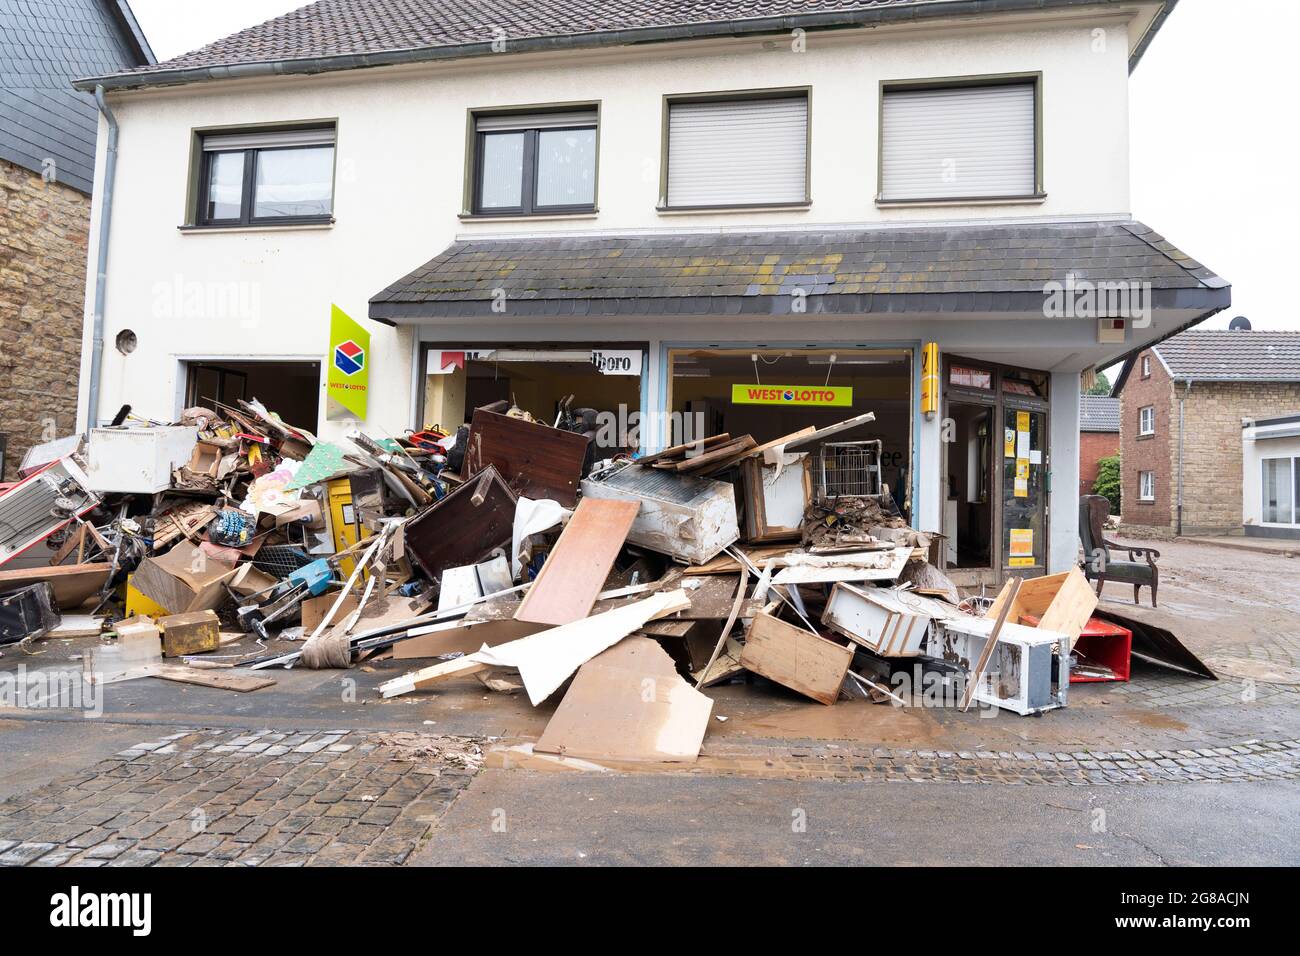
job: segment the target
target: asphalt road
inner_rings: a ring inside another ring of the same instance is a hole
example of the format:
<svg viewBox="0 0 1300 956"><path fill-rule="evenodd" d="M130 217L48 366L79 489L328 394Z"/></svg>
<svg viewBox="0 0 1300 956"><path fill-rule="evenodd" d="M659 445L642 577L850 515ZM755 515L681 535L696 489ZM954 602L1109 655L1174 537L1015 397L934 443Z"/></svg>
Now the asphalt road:
<svg viewBox="0 0 1300 956"><path fill-rule="evenodd" d="M417 865L977 865L1248 865L1293 866L1300 862L1300 847L1291 836L1300 830L1300 802L1294 782L1269 782L1098 787L1048 787L760 780L732 777L485 770L478 775L411 863Z"/></svg>

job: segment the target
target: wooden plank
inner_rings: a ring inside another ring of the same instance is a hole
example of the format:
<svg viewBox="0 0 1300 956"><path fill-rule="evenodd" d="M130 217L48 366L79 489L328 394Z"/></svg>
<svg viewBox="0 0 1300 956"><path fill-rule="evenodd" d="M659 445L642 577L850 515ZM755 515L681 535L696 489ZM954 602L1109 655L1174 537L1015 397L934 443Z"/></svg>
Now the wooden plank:
<svg viewBox="0 0 1300 956"><path fill-rule="evenodd" d="M732 439L728 432L717 435L670 447L659 452L637 458L637 464L646 466L665 460L683 458L690 451L704 451L723 444L729 443Z"/></svg>
<svg viewBox="0 0 1300 956"><path fill-rule="evenodd" d="M809 436L817 430L813 426L809 426L796 432L737 453L729 458L718 461L710 470L710 474L720 472L742 460L763 458L767 451L775 449L793 440Z"/></svg>
<svg viewBox="0 0 1300 956"><path fill-rule="evenodd" d="M479 408L474 411L465 459L465 475L467 482L489 464L495 466L514 493L533 499L553 498L566 508L576 505L579 484L589 441L585 436L553 428L543 424L514 418Z"/></svg>
<svg viewBox="0 0 1300 956"><path fill-rule="evenodd" d="M577 507L515 615L516 620L553 626L559 626L586 617L590 612L640 510L639 502L634 501L584 498Z"/></svg>
<svg viewBox="0 0 1300 956"><path fill-rule="evenodd" d="M765 613L760 613L753 619L741 656L741 663L745 668L824 704L831 705L836 701L854 654L853 650Z"/></svg>
<svg viewBox="0 0 1300 956"><path fill-rule="evenodd" d="M722 461L731 459L741 453L747 452L755 447L756 443L752 436L746 435L711 450L702 455L695 456L676 463L674 470L679 473L696 473L708 468L716 467Z"/></svg>
<svg viewBox="0 0 1300 956"><path fill-rule="evenodd" d="M253 691L276 684L276 680L249 674L235 674L228 670L211 670L179 665L163 665L148 675L175 682L204 686L242 693Z"/></svg>

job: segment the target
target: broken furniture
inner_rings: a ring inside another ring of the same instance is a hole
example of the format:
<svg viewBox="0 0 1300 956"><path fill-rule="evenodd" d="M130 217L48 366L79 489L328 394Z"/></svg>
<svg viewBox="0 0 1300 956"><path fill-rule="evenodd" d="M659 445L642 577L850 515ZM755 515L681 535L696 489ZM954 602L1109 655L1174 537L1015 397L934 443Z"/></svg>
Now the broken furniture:
<svg viewBox="0 0 1300 956"><path fill-rule="evenodd" d="M812 498L812 467L808 454L782 454L774 463L768 463L760 456L751 456L741 461L741 475L744 491L746 538L751 544L800 539L803 521Z"/></svg>
<svg viewBox="0 0 1300 956"><path fill-rule="evenodd" d="M109 563L97 563L64 565L53 567L16 569L0 571L0 590L10 590L36 583L43 582L50 584L56 606L65 610L72 610L80 607L93 596L101 591L112 570Z"/></svg>
<svg viewBox="0 0 1300 956"><path fill-rule="evenodd" d="M512 539L516 504L516 497L495 467L489 464L445 498L411 518L404 527L404 545L407 556L431 580L438 581L447 568L476 564L489 557L494 550L508 546Z"/></svg>
<svg viewBox="0 0 1300 956"><path fill-rule="evenodd" d="M956 664L972 676L973 689L968 691L971 699L1012 711L1023 716L1066 706L1069 681L1069 659L1065 635L1008 621L995 633L995 619L977 618L963 615L938 622L927 643L926 656ZM976 666L991 639L996 642L982 669Z"/></svg>
<svg viewBox="0 0 1300 956"><path fill-rule="evenodd" d="M740 658L742 667L826 705L831 705L836 701L853 657L853 650L801 627L794 626L767 612L760 612L753 619Z"/></svg>
<svg viewBox="0 0 1300 956"><path fill-rule="evenodd" d="M1105 519L1109 514L1109 500L1102 496L1088 495L1080 498L1079 524L1084 553L1083 570L1088 580L1096 580L1096 592L1099 597L1106 581L1132 584L1134 589L1134 604L1139 603L1140 588L1144 585L1150 587L1152 607L1157 607L1159 571L1156 561L1161 553L1153 548L1127 546L1106 539L1104 532ZM1128 553L1128 560L1114 560L1111 555L1111 548Z"/></svg>
<svg viewBox="0 0 1300 956"><path fill-rule="evenodd" d="M99 505L99 499L89 488L86 474L70 457L49 464L0 494L0 566L76 521Z"/></svg>
<svg viewBox="0 0 1300 956"><path fill-rule="evenodd" d="M1092 616L1074 641L1069 683L1112 682L1128 682L1131 670L1132 631L1128 629ZM1038 626L1037 618L1026 616L1027 622Z"/></svg>
<svg viewBox="0 0 1300 956"><path fill-rule="evenodd" d="M40 637L57 627L61 622L61 617L55 601L52 587L46 582L40 582L0 594L0 646Z"/></svg>
<svg viewBox="0 0 1300 956"><path fill-rule="evenodd" d="M1028 623L1046 630L1066 635L1070 645L1086 627L1098 604L1098 599L1089 586L1083 573L1076 568L1066 572L1023 580L1012 599L1004 588L985 615L996 619L1005 603L1010 603L1007 619L1016 623Z"/></svg>
<svg viewBox="0 0 1300 956"><path fill-rule="evenodd" d="M585 498L639 501L639 512L627 537L629 542L669 556L685 564L704 564L740 539L734 487L729 483L676 474L630 464L618 464L583 481L581 488Z"/></svg>
<svg viewBox="0 0 1300 956"><path fill-rule="evenodd" d="M534 499L551 499L568 508L575 505L590 441L584 435L479 408L474 411L465 457L464 476L467 484L487 466L494 466L511 490L517 495Z"/></svg>
<svg viewBox="0 0 1300 956"><path fill-rule="evenodd" d="M823 614L822 624L882 657L915 657L923 654L929 629L936 617L947 616L936 606L941 603L914 594L873 587L860 587L843 581L834 585Z"/></svg>

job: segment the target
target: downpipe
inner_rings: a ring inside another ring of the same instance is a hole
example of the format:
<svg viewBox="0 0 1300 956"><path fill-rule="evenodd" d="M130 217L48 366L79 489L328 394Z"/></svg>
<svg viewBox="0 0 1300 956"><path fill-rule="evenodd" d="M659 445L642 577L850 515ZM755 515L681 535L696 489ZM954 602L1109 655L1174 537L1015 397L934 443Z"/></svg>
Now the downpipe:
<svg viewBox="0 0 1300 956"><path fill-rule="evenodd" d="M104 175L101 187L99 232L96 253L96 275L92 319L92 334L91 355L87 393L87 429L96 427L98 413L104 344L106 277L118 148L119 127L116 118L106 100L104 88L101 84L96 86L94 96L99 111L106 121L108 129Z"/></svg>

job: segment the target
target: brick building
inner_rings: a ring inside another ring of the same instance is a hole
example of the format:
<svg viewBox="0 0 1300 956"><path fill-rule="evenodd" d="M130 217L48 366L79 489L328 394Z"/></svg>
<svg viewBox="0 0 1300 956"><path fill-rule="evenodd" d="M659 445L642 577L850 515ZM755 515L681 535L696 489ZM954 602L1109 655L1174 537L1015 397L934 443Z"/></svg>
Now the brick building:
<svg viewBox="0 0 1300 956"><path fill-rule="evenodd" d="M1148 526L1183 534L1243 534L1243 482L1252 478L1243 475L1242 426L1253 421L1295 414L1300 408L1300 332L1241 330L1188 330L1141 352L1126 364L1113 390L1121 399L1120 428L1124 524Z"/></svg>
<svg viewBox="0 0 1300 956"><path fill-rule="evenodd" d="M1118 454L1120 449L1120 399L1111 396L1083 394L1080 399L1080 422L1079 487L1081 496L1091 494L1098 474L1100 460Z"/></svg>
<svg viewBox="0 0 1300 956"><path fill-rule="evenodd" d="M33 444L72 432L75 426L98 111L92 97L72 89L71 82L79 77L154 63L154 58L125 0L47 0L39 6L22 0L0 0L0 209L0 442L1 480L13 480L25 451Z"/></svg>

